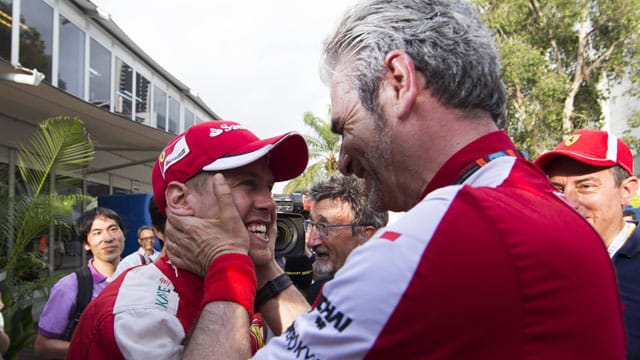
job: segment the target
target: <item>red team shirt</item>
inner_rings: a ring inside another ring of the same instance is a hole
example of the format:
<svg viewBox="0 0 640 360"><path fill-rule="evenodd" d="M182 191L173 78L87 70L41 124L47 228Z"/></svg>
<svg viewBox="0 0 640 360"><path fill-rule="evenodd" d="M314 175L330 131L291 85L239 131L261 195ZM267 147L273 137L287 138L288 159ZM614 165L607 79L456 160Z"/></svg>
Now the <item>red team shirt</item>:
<svg viewBox="0 0 640 360"><path fill-rule="evenodd" d="M480 138L451 157L427 186L424 199L392 225L381 230L365 244L352 252L344 266L326 286L315 309L299 317L283 336L273 339L255 355L255 359L612 359L624 359L625 340L619 299L613 270L602 241L590 225L557 194L544 175L530 161L514 156L503 156L491 161L472 174L462 185L454 185L469 164L489 154L516 149L504 132L498 131Z"/></svg>
<svg viewBox="0 0 640 360"><path fill-rule="evenodd" d="M300 316L282 336L273 339L255 355L256 359L543 359L624 359L625 342L620 303L612 266L602 241L589 224L564 201L538 169L530 161L514 156L498 157L475 171L460 185L455 184L469 164L492 153L515 149L505 132L497 131L476 140L450 158L426 187L423 200L389 227L382 229L364 245L354 250L344 266L324 288L314 309ZM134 296L130 293L122 303L112 284L86 311L74 336L69 359L81 352L95 358L114 358L128 347L150 359L179 357L182 348L177 346L196 315L197 308L185 307L184 313L165 317L168 321L147 326L152 320L145 312L167 315L151 306L126 316L139 316L143 320L118 327L118 318L124 315ZM165 341L169 333L173 341Z"/></svg>
<svg viewBox="0 0 640 360"><path fill-rule="evenodd" d="M139 266L131 269L121 275L87 306L74 333L66 359L180 359L184 348L185 339L198 316L203 295L202 279L190 272L179 270L170 264L166 256L156 262L146 266ZM265 333L260 315L253 316L249 331L254 352L264 344Z"/></svg>

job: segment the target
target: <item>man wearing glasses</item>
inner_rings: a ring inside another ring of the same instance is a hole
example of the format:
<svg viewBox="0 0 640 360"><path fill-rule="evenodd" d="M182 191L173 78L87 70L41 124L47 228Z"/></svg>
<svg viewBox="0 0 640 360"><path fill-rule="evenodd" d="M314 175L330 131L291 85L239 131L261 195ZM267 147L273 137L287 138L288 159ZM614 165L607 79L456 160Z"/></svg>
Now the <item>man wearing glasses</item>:
<svg viewBox="0 0 640 360"><path fill-rule="evenodd" d="M312 185L307 194L312 203L310 214L310 219L305 221L305 230L307 238L307 246L315 252L316 259L313 265L314 273L327 274L313 283L306 293L307 300L310 304L314 303L325 283L333 278L334 274L343 266L352 250L366 242L378 229L385 226L388 221L388 212L376 212L368 206L368 195L363 181L353 176L334 175L330 178Z"/></svg>
<svg viewBox="0 0 640 360"><path fill-rule="evenodd" d="M140 265L145 265L154 262L161 253L154 248L156 238L152 226L143 225L138 230L137 234L140 247L137 251L126 256L118 265L115 275L116 277L129 268Z"/></svg>

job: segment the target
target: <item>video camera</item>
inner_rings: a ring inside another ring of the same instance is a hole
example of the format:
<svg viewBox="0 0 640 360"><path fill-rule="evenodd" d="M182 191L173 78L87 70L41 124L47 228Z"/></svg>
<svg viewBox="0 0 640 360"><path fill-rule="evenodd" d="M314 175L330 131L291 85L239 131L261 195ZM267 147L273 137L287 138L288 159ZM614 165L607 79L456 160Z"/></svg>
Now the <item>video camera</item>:
<svg viewBox="0 0 640 360"><path fill-rule="evenodd" d="M304 210L303 198L303 194L299 193L293 193L289 194L274 194L273 198L277 206L277 237L275 245L275 257L287 257L304 255L305 244L304 221L308 216L308 211Z"/></svg>

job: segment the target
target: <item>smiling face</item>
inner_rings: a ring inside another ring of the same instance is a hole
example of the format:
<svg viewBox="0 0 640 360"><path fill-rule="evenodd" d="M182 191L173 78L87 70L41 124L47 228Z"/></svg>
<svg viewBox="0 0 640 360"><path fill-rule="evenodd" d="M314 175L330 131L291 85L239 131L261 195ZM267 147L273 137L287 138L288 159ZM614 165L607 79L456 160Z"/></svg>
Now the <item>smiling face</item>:
<svg viewBox="0 0 640 360"><path fill-rule="evenodd" d="M141 229L139 236L138 241L144 251L148 254L152 254L153 252L153 248L155 244L155 237L154 233L152 229L143 229L142 231Z"/></svg>
<svg viewBox="0 0 640 360"><path fill-rule="evenodd" d="M104 216L97 216L93 221L84 245L85 249L91 251L95 261L117 265L120 259L121 254L124 249L124 243L125 237L123 232L115 220Z"/></svg>
<svg viewBox="0 0 640 360"><path fill-rule="evenodd" d="M321 274L334 273L342 267L351 251L362 243L360 228L356 227L355 236L353 231L353 227L346 226L342 227L331 227L327 228L327 236L321 236L315 226L309 226L307 232L307 246L316 253L316 260L314 263L314 270ZM310 220L315 223L323 223L328 225L339 224L349 224L353 223L353 213L350 204L340 199L335 199L327 198L314 203L310 212Z"/></svg>
<svg viewBox="0 0 640 360"><path fill-rule="evenodd" d="M228 170L222 172L231 190L234 203L250 235L250 249L249 254L256 265L264 265L272 260L274 250L276 234L276 205L271 196L274 181L266 156L254 162L239 168ZM213 194L211 193L213 177L213 173L203 173L205 183L195 199L193 206L196 217L206 217L210 210L215 207ZM193 189L198 192L198 187Z"/></svg>
<svg viewBox="0 0 640 360"><path fill-rule="evenodd" d="M392 161L392 137L391 130L387 125L387 121L379 114L372 114L365 109L360 102L358 92L341 76L336 73L331 88L332 114L332 130L342 136L339 166L342 173L346 175L353 174L360 178L364 178L369 195L369 203L372 208L380 211L394 208L393 197L395 187L392 176L394 161Z"/></svg>
<svg viewBox="0 0 640 360"><path fill-rule="evenodd" d="M566 157L558 157L548 168L549 179L554 186L563 193L571 205L593 226L603 239L606 245L610 244L613 239L622 229L624 225L623 214L623 208L629 201L637 189L637 179L631 177L624 180L620 185L616 184L613 168L594 167Z"/></svg>

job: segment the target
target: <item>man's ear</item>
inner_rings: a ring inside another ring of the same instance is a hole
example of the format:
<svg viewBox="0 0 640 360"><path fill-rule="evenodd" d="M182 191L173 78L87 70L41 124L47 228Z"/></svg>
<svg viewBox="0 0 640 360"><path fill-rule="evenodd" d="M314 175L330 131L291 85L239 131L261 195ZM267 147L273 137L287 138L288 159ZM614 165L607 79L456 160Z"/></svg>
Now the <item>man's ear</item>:
<svg viewBox="0 0 640 360"><path fill-rule="evenodd" d="M621 186L623 201L623 206L628 205L633 197L637 194L638 190L638 178L635 176L630 176L622 182Z"/></svg>
<svg viewBox="0 0 640 360"><path fill-rule="evenodd" d="M165 189L166 206L170 209L173 214L184 216L190 216L194 215L194 211L189 201L189 195L191 191L185 184L179 182L173 181L168 184L166 191Z"/></svg>
<svg viewBox="0 0 640 360"><path fill-rule="evenodd" d="M361 235L361 242L364 243L374 235L376 231L376 228L372 226L364 226Z"/></svg>
<svg viewBox="0 0 640 360"><path fill-rule="evenodd" d="M388 86L385 90L385 95L393 97L388 104L391 104L396 113L396 117L401 118L405 118L410 112L416 100L419 88L417 75L412 58L405 52L397 50L393 50L388 53L385 58L385 72L383 80L383 86Z"/></svg>

